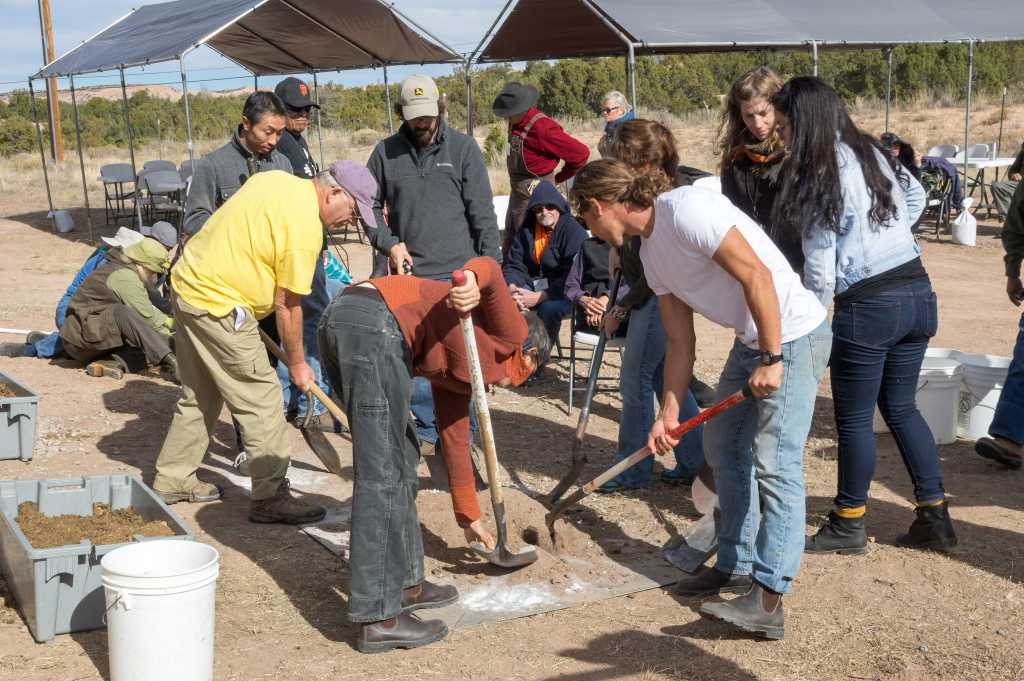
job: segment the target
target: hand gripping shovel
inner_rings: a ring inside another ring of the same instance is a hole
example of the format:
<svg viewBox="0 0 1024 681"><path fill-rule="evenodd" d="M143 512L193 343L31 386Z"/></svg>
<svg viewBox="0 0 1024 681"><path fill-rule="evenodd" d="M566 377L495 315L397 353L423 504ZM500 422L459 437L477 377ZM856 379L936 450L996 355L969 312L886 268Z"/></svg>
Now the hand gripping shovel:
<svg viewBox="0 0 1024 681"><path fill-rule="evenodd" d="M555 537L554 522L565 510L593 492L597 488L647 457L654 453L645 447L638 450L612 467L590 482L580 487L570 496L563 500L544 517L551 536ZM668 434L673 438L677 438L681 436L726 410L747 399L751 394L747 386L714 405L670 430Z"/></svg>
<svg viewBox="0 0 1024 681"><path fill-rule="evenodd" d="M345 414L314 382L309 385L309 392L320 401L337 420L347 429L348 425L348 420ZM340 475L343 469L340 458L336 452L332 451L324 456L314 450L326 468L332 473ZM265 331L258 329L261 337L268 350L281 362L285 362L285 357L279 347Z"/></svg>
<svg viewBox="0 0 1024 681"><path fill-rule="evenodd" d="M507 568L519 568L535 562L539 557L534 547L525 547L518 552L510 551L507 544L507 533L506 516L501 487L492 425L471 316L466 314L460 317L460 327L466 348L466 352L469 363L472 390L476 413L484 447L486 469L497 534L497 541L495 549L489 550L480 542L471 542L470 547L475 553L496 565ZM465 273L461 270L455 270L452 275L452 281L455 286L463 286L466 282Z"/></svg>
<svg viewBox="0 0 1024 681"><path fill-rule="evenodd" d="M594 349L588 379L580 412L571 451L571 465L568 471L549 494L546 500L548 507L554 506L569 487L577 481L587 463L587 455L582 449L583 440L589 420L591 406L602 363L607 337L602 328L599 332L598 343ZM609 302L613 305L616 300L622 277L621 268L614 280L609 296Z"/></svg>

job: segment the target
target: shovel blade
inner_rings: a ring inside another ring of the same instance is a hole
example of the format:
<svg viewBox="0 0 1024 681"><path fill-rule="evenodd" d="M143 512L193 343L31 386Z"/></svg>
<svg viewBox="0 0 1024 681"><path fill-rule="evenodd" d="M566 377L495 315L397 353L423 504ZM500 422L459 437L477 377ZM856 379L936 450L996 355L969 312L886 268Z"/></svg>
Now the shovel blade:
<svg viewBox="0 0 1024 681"><path fill-rule="evenodd" d="M688 573L693 573L718 551L717 528L714 514L707 514L702 517L678 543L663 549L662 554L668 561L681 570Z"/></svg>
<svg viewBox="0 0 1024 681"><path fill-rule="evenodd" d="M470 549L480 557L497 566L510 569L517 569L534 563L539 557L535 547L524 547L517 552L511 552L504 546L500 544L490 551L481 542L471 542Z"/></svg>

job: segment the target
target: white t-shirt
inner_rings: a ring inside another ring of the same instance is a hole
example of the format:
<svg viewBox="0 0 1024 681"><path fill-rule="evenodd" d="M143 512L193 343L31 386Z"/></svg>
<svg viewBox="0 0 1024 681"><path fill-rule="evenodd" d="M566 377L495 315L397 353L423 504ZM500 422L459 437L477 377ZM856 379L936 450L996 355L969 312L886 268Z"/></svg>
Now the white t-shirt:
<svg viewBox="0 0 1024 681"><path fill-rule="evenodd" d="M812 332L826 317L826 311L814 295L806 289L783 255L762 229L723 195L703 188L687 186L663 194L656 199L654 227L651 236L642 240L640 254L648 284L656 295L672 294L713 322L734 330L742 343L754 349L758 348L757 329L746 302L741 284L712 259L728 232L735 227L771 273L780 305L782 342L790 342Z"/></svg>

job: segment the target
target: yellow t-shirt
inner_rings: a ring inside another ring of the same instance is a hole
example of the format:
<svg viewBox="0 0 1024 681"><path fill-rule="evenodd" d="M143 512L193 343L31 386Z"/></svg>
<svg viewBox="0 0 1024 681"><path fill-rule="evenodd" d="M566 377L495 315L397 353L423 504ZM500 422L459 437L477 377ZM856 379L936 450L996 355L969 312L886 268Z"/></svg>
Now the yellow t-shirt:
<svg viewBox="0 0 1024 681"><path fill-rule="evenodd" d="M173 290L189 304L218 317L227 315L237 306L251 310L258 320L273 312L275 287L279 287L301 295L310 293L316 261L324 242L315 187L312 181L296 177L283 171L267 171L251 176L240 189L223 204L188 242L171 275Z"/></svg>

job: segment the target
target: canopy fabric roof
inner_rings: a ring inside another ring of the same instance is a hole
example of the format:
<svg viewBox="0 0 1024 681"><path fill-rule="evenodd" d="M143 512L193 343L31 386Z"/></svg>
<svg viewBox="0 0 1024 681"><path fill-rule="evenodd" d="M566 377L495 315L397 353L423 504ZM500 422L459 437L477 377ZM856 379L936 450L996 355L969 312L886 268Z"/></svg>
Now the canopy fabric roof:
<svg viewBox="0 0 1024 681"><path fill-rule="evenodd" d="M480 62L515 61L606 55L625 51L625 40L633 43L637 54L804 47L815 41L821 47L870 47L911 43L960 42L970 40L992 42L1024 39L1024 2L1017 0L903 0L743 0L519 0L479 55Z"/></svg>
<svg viewBox="0 0 1024 681"><path fill-rule="evenodd" d="M459 63L463 59L447 47L428 40L404 23L391 8L379 0L194 0L179 0L142 6L40 70L34 77L64 76L151 64L180 58L203 43L257 75L365 68L384 64Z"/></svg>

